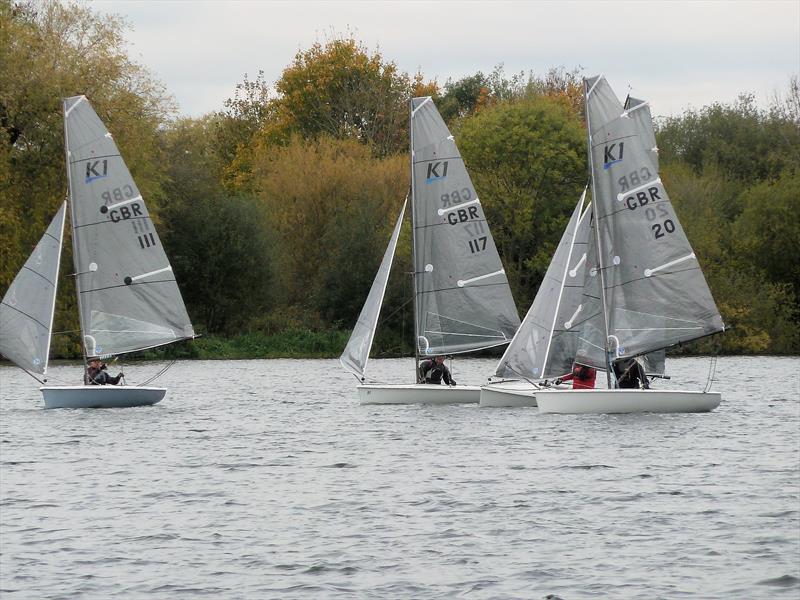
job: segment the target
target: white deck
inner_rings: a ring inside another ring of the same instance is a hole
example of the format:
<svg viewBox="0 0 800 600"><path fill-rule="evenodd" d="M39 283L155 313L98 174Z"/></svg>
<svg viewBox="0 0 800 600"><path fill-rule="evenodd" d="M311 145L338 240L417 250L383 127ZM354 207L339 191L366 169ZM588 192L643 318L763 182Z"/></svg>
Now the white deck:
<svg viewBox="0 0 800 600"><path fill-rule="evenodd" d="M117 386L108 385L104 386L47 386L40 388L44 398L45 408L122 408L153 405L161 401L165 396L167 389L154 387Z"/></svg>
<svg viewBox="0 0 800 600"><path fill-rule="evenodd" d="M535 393L538 389L528 382L523 380L508 380L488 384L481 387L480 398L480 407L536 407L537 403Z"/></svg>
<svg viewBox="0 0 800 600"><path fill-rule="evenodd" d="M716 392L684 391L674 390L604 389L576 390L540 390L535 394L540 413L585 414L641 413L683 413L706 412L714 410L721 403L721 394Z"/></svg>
<svg viewBox="0 0 800 600"><path fill-rule="evenodd" d="M364 384L358 386L360 404L478 404L480 399L480 386L452 386L429 384Z"/></svg>

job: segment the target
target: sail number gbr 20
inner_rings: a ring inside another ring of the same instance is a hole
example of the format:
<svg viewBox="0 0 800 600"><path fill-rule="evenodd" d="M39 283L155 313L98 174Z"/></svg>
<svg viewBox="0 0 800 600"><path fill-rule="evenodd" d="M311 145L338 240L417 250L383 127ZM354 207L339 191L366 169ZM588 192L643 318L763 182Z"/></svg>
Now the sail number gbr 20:
<svg viewBox="0 0 800 600"><path fill-rule="evenodd" d="M669 211L663 203L664 198L659 195L659 188L654 185L646 188L646 190L638 190L622 199L630 211L643 210L648 221L652 223L650 227L655 240L662 238L667 234L672 234L675 230L675 226L674 221L670 218L664 218L671 216Z"/></svg>

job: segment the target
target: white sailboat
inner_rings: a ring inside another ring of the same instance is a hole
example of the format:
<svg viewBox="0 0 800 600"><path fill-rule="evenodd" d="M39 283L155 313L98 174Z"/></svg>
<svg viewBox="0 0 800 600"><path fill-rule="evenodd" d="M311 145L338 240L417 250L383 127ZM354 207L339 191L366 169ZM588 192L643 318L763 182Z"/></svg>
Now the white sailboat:
<svg viewBox="0 0 800 600"><path fill-rule="evenodd" d="M173 273L141 195L110 134L84 95L64 100L65 151L69 186L74 264L85 368L86 357L120 355L195 337ZM166 388L122 385L46 385L59 264L67 204L64 202L31 256L11 284L0 305L0 352L43 383L41 390L46 408L130 407L156 404L166 395Z"/></svg>
<svg viewBox="0 0 800 600"><path fill-rule="evenodd" d="M571 370L577 346L578 325L581 314L580 300L582 295L589 234L589 211L585 207L585 189L574 210L533 302L520 327L498 364L494 376L500 379L481 387L480 402L481 407L508 407L537 406L535 394L543 380L565 374Z"/></svg>
<svg viewBox="0 0 800 600"><path fill-rule="evenodd" d="M540 413L702 412L713 410L721 402L721 394L701 391L638 389L620 389L612 370L615 362L631 358L642 360L645 355L662 352L669 347L724 331L724 326L696 257L677 218L660 177L651 117L647 103L629 97L624 108L603 76L585 80L585 93L590 164L592 176L591 231L587 260L588 269L581 303L583 315L575 358L575 362L606 371L608 389L586 389L568 391L540 390L535 393Z"/></svg>
<svg viewBox="0 0 800 600"><path fill-rule="evenodd" d="M479 402L480 386L453 386L420 384L418 372L420 357L471 352L509 343L519 325L519 319L506 277L480 203L453 138L430 97L412 98L410 106L411 185L410 195L412 216L415 342L415 366L410 383L365 383L365 372L405 209L404 204L374 282L349 341L340 359L342 365L359 379L359 398L362 403L389 404L423 403L442 404Z"/></svg>

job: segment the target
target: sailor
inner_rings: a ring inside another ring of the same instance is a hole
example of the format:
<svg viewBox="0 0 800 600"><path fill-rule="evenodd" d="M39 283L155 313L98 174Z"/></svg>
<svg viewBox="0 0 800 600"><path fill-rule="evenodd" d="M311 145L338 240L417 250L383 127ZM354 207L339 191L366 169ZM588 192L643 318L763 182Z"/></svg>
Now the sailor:
<svg viewBox="0 0 800 600"><path fill-rule="evenodd" d="M634 358L627 358L614 363L614 370L617 380L619 388L626 389L649 389L649 383L644 370L640 363Z"/></svg>
<svg viewBox="0 0 800 600"><path fill-rule="evenodd" d="M124 373L120 372L115 378L106 373L107 365L103 363L99 357L92 356L87 359L89 364L84 379L86 385L117 385L122 378L124 378Z"/></svg>
<svg viewBox="0 0 800 600"><path fill-rule="evenodd" d="M421 362L419 367L420 377L420 382L428 384L441 384L442 380L449 386L455 386L456 382L452 378L449 370L444 363L444 356L438 355L431 359L427 359Z"/></svg>
<svg viewBox="0 0 800 600"><path fill-rule="evenodd" d="M592 389L595 387L596 375L596 369L591 367L574 363L573 368L571 373L560 377L555 380L555 384L558 385L566 381L573 380L573 389Z"/></svg>

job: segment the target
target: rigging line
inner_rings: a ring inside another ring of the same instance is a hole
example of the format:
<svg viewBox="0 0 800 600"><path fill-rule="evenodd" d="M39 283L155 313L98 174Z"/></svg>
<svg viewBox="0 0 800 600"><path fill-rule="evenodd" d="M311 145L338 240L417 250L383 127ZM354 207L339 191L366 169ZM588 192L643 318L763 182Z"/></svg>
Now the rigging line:
<svg viewBox="0 0 800 600"><path fill-rule="evenodd" d="M507 361L505 367L519 376L527 382L537 388L537 389L541 387L540 385L529 379L527 376L514 369Z"/></svg>
<svg viewBox="0 0 800 600"><path fill-rule="evenodd" d="M46 277L42 274L29 267L23 265L22 269L29 271L37 275L44 280L53 287L55 287L52 281L51 281Z"/></svg>
<svg viewBox="0 0 800 600"><path fill-rule="evenodd" d="M628 285L637 282L651 280L655 275L640 277L613 284L606 287L607 290ZM669 276L676 275L692 271L700 270L699 263L698 266L669 271L655 277L661 278ZM614 267L606 267L610 269Z"/></svg>
<svg viewBox="0 0 800 600"><path fill-rule="evenodd" d="M712 384L715 371L716 367L717 357L712 355L709 366L709 370L706 384L704 388L704 394L710 390Z"/></svg>
<svg viewBox="0 0 800 600"><path fill-rule="evenodd" d="M440 161L445 160L464 160L459 154L455 156L445 156L437 157L430 159L419 160L414 162L415 165L419 164L423 164L427 163Z"/></svg>
<svg viewBox="0 0 800 600"><path fill-rule="evenodd" d="M160 283L165 283L176 282L176 279L172 279L168 280L145 281L141 282L133 282L130 284L122 284L97 288L86 290L81 290L80 293L82 294L95 292L118 288L123 288L137 286L150 285Z"/></svg>
<svg viewBox="0 0 800 600"><path fill-rule="evenodd" d="M418 292L418 295L429 294L440 292L458 291L462 291L465 289L462 287L449 287L445 288L439 288L431 290L425 290ZM477 288L492 287L502 285L507 285L507 279L505 282L491 283L484 283L476 285L470 285L469 288Z"/></svg>
<svg viewBox="0 0 800 600"><path fill-rule="evenodd" d="M86 227L102 225L109 224L115 224L120 221L115 222L110 219L100 221L80 224L75 225L72 229L78 229ZM150 220L149 214L147 215L137 216L133 216L123 220L127 222L146 220Z"/></svg>
<svg viewBox="0 0 800 600"><path fill-rule="evenodd" d="M140 387L145 386L160 377L168 370L174 365L177 360L178 359L174 359L169 363L160 371L142 383L136 385L136 387Z"/></svg>
<svg viewBox="0 0 800 600"><path fill-rule="evenodd" d="M50 330L48 326L42 323L34 317L15 307L11 305L4 302L0 302L1 304L10 308L30 319L42 327L46 330Z"/></svg>
<svg viewBox="0 0 800 600"><path fill-rule="evenodd" d="M40 379L26 369L19 367L22 370L42 385L46 385L45 381L40 380Z"/></svg>
<svg viewBox="0 0 800 600"><path fill-rule="evenodd" d="M121 154L117 153L118 154L103 155L93 156L81 158L70 162L70 164L75 164L89 160L97 160L107 158L120 157L121 159ZM83 146L84 147L93 142L100 141L104 138L102 137L93 140Z"/></svg>
<svg viewBox="0 0 800 600"><path fill-rule="evenodd" d="M407 304L413 301L413 298L408 298L403 304L388 315L384 316L378 323L378 325L380 325L393 316L399 311L405 308Z"/></svg>
<svg viewBox="0 0 800 600"><path fill-rule="evenodd" d="M425 229L431 227L450 225L452 224L447 221L443 221L439 222L431 223L429 224L417 225L413 227L414 230L418 230ZM485 217L481 219L473 219L468 222L471 223L486 223L487 221Z"/></svg>
<svg viewBox="0 0 800 600"><path fill-rule="evenodd" d="M621 205L617 205L617 207L606 213L598 216L598 220L603 220L619 214L627 214L631 212L630 208L625 204ZM658 200L650 200L647 206L666 203L669 207L674 209L669 198L665 197ZM627 199L630 196L626 196Z"/></svg>
<svg viewBox="0 0 800 600"><path fill-rule="evenodd" d="M639 137L638 134L632 134L630 135L626 135L613 138L604 139L600 142L592 146L592 149L598 148L605 145L610 142L615 142L621 140L625 140Z"/></svg>

